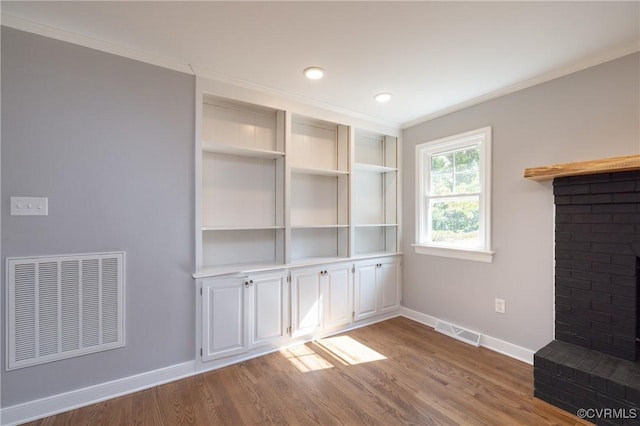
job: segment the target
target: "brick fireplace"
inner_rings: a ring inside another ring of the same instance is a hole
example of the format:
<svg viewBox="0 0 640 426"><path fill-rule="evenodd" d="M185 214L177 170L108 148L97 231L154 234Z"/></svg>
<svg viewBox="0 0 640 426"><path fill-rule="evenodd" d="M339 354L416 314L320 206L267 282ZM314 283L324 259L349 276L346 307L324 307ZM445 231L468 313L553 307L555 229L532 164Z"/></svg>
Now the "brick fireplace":
<svg viewBox="0 0 640 426"><path fill-rule="evenodd" d="M640 317L639 313L640 225L640 170L613 173L600 173L578 176L556 177L553 182L556 209L555 248L555 340L537 352L534 358L534 374L535 396L573 413L580 409L601 409L624 410L617 413L637 413L637 418L592 418L597 424L640 424Z"/></svg>
<svg viewBox="0 0 640 426"><path fill-rule="evenodd" d="M555 279L556 339L572 343L632 361L638 360L638 297L637 274L640 245L640 172L627 172L558 178L553 181L556 208L555 253L556 264Z"/></svg>

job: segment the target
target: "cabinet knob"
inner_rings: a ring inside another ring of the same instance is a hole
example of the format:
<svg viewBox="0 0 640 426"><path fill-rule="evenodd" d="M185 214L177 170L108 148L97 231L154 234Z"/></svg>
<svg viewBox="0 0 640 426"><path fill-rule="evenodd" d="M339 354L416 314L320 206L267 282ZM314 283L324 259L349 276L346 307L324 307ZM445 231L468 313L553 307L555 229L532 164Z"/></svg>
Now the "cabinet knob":
<svg viewBox="0 0 640 426"><path fill-rule="evenodd" d="M250 284L249 281L246 281L244 284L246 289L247 288L251 285Z"/></svg>

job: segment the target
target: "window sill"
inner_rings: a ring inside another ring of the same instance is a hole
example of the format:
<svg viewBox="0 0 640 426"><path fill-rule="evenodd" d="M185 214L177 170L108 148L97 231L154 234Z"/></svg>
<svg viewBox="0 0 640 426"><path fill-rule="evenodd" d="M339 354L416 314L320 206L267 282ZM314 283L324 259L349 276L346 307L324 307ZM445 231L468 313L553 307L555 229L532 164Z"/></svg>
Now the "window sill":
<svg viewBox="0 0 640 426"><path fill-rule="evenodd" d="M443 257L480 262L487 263L492 263L494 252L485 250L474 250L455 248L423 245L421 244L412 244L417 254L429 255Z"/></svg>

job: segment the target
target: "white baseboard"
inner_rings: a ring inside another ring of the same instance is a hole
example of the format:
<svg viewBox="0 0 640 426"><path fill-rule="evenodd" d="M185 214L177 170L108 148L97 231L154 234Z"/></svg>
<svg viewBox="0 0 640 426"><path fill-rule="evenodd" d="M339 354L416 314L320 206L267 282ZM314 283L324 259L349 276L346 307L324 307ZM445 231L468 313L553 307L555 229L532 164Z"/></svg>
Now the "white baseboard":
<svg viewBox="0 0 640 426"><path fill-rule="evenodd" d="M533 351L488 335L483 334L481 335L480 346L481 346L531 365L533 365L533 358L535 351ZM403 307L400 313L403 316L431 327L435 327L438 318Z"/></svg>
<svg viewBox="0 0 640 426"><path fill-rule="evenodd" d="M6 426L19 424L53 415L152 387L184 378L210 370L219 368L271 352L278 349L266 349L261 353L252 353L224 362L200 365L194 360L97 385L92 386L0 409L0 425ZM353 324L343 329L336 330L321 337L337 333L341 333L382 321L400 315L434 328L438 318L406 308L400 310ZM479 345L529 364L533 364L533 351L490 336L483 335Z"/></svg>
<svg viewBox="0 0 640 426"><path fill-rule="evenodd" d="M12 406L0 409L0 425L14 425L46 417L99 402L173 381L196 374L193 360L183 363L104 383Z"/></svg>
<svg viewBox="0 0 640 426"><path fill-rule="evenodd" d="M438 318L416 311L403 307L401 310L400 314L405 317L433 328L435 328Z"/></svg>
<svg viewBox="0 0 640 426"><path fill-rule="evenodd" d="M494 351L508 356L531 365L533 365L535 351L486 335L483 334L481 338L480 345Z"/></svg>
<svg viewBox="0 0 640 426"><path fill-rule="evenodd" d="M0 426L11 426L39 419L82 407L120 396L128 394L212 370L218 369L279 350L280 348L265 347L253 352L220 361L201 363L194 360L124 378L44 398L7 407L0 410ZM325 334L291 343L301 344L314 339L359 328L400 315L397 310L383 315L356 323L344 328L332 330Z"/></svg>

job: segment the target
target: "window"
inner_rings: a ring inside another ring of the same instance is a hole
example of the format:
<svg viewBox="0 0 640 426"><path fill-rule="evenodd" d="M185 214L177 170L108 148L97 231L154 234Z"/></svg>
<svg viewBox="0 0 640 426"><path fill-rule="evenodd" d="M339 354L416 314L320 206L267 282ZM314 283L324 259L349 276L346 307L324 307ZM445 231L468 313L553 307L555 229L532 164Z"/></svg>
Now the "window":
<svg viewBox="0 0 640 426"><path fill-rule="evenodd" d="M491 127L481 129L421 144L416 147L417 193L417 208L416 241L414 245L416 253L479 261L491 263L493 254L490 243L491 137Z"/></svg>

